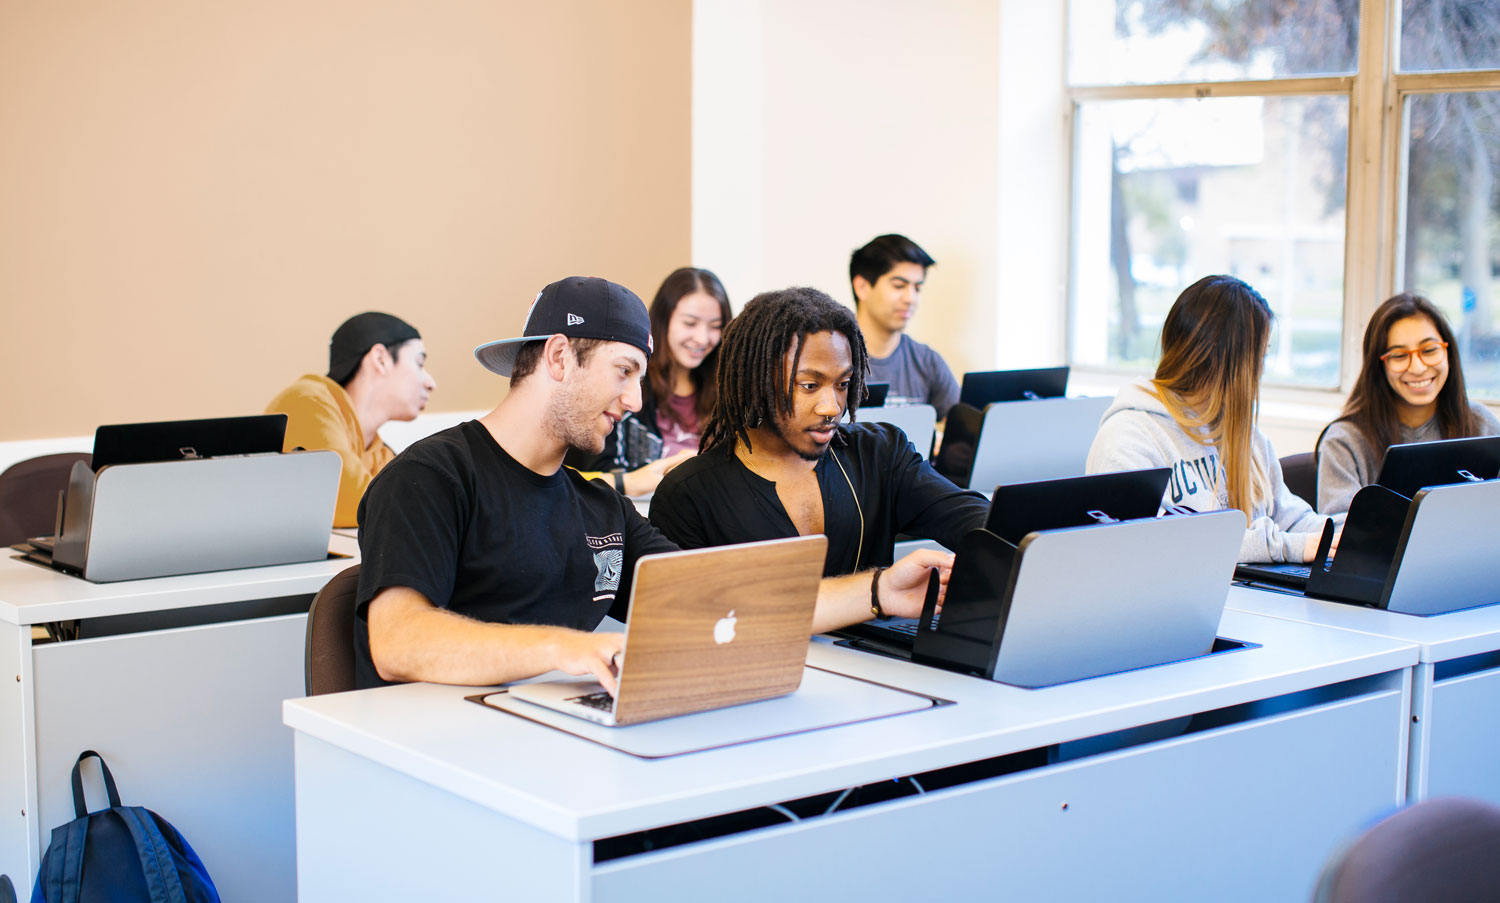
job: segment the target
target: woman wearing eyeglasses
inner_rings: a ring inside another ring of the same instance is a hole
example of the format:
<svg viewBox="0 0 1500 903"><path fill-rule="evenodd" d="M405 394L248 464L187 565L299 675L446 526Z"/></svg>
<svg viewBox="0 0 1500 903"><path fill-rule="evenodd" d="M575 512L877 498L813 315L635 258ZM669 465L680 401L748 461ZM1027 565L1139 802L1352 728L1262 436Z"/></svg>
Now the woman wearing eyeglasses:
<svg viewBox="0 0 1500 903"><path fill-rule="evenodd" d="M1363 339L1363 368L1340 417L1326 428L1318 443L1318 508L1324 515L1348 511L1354 493L1376 480L1384 451L1389 445L1453 438L1500 435L1500 422L1486 407L1467 398L1455 336L1442 313L1426 297L1404 292L1385 301L1372 316Z"/></svg>

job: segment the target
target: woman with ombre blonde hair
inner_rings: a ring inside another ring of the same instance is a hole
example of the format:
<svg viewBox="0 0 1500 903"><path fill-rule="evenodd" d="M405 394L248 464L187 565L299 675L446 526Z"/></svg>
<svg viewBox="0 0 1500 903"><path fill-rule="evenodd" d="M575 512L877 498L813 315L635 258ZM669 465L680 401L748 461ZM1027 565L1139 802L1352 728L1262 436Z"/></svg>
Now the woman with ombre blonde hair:
<svg viewBox="0 0 1500 903"><path fill-rule="evenodd" d="M1260 377L1274 316L1260 293L1235 277L1219 275L1202 278L1182 292L1168 313L1162 327L1162 354L1154 378L1123 388L1104 417L1087 459L1088 473L1169 467L1172 471L1164 504L1201 512L1235 507L1245 514L1247 525L1239 560L1250 562L1299 562L1312 560L1326 520L1285 486L1278 460L1268 440L1255 425Z"/></svg>

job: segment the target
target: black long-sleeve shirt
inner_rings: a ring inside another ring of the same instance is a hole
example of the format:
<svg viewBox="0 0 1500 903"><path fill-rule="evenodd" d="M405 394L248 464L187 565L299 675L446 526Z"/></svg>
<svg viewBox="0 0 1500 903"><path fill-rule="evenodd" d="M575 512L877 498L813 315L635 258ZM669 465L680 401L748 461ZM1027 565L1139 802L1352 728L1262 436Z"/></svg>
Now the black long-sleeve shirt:
<svg viewBox="0 0 1500 903"><path fill-rule="evenodd" d="M922 459L900 428L882 423L841 426L829 448L814 467L824 508L824 529L830 544L823 574L833 576L892 563L892 543L902 534L935 540L952 549L967 532L984 526L989 502L980 494L959 489ZM753 474L726 443L677 466L665 477L651 501L650 520L665 536L685 549L796 536L798 532L780 501L774 483Z"/></svg>

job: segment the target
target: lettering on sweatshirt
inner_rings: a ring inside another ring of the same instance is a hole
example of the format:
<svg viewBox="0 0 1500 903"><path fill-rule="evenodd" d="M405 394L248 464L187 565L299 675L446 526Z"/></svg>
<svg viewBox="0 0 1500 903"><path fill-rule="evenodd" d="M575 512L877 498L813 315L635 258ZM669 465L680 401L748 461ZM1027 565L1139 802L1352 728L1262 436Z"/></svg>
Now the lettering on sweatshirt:
<svg viewBox="0 0 1500 903"><path fill-rule="evenodd" d="M1173 505L1181 505L1185 499L1206 491L1217 505L1217 487L1222 483L1219 457L1211 452L1197 458L1179 460L1172 466L1168 489L1168 495ZM1214 510L1210 508L1198 508L1198 510Z"/></svg>

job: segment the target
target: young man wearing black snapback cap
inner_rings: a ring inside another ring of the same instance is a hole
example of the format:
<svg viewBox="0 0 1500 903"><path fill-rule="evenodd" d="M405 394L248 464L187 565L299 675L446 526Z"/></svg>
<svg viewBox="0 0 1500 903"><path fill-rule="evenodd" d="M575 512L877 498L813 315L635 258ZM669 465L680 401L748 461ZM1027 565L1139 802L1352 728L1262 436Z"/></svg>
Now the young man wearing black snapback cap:
<svg viewBox="0 0 1500 903"><path fill-rule="evenodd" d="M267 406L266 413L285 413L288 417L284 448L289 451L295 448L335 450L340 455L342 466L333 526L357 527L357 506L372 478L395 456L376 431L389 420L414 420L423 409L436 383L425 368L426 352L417 330L399 318L386 313L366 312L347 319L334 333L329 348L330 365L327 375L305 374L278 395Z"/></svg>
<svg viewBox="0 0 1500 903"><path fill-rule="evenodd" d="M491 413L414 443L373 481L361 507L361 566L355 626L356 686L415 680L488 686L555 670L592 675L613 693L615 657L622 647L620 634L591 632L612 609L623 615L636 558L674 549L616 490L561 466L569 446L597 454L619 418L641 406L640 381L651 346L649 319L641 299L621 286L594 277L571 277L545 287L532 305L523 336L479 346L474 354L485 367L512 380L509 393ZM952 557L926 552L908 557L884 572L823 581L814 623L822 631L870 617L872 586L891 614L919 613L930 567L946 572Z"/></svg>

